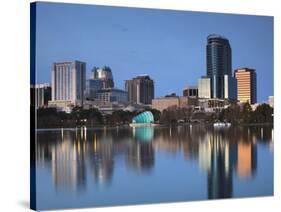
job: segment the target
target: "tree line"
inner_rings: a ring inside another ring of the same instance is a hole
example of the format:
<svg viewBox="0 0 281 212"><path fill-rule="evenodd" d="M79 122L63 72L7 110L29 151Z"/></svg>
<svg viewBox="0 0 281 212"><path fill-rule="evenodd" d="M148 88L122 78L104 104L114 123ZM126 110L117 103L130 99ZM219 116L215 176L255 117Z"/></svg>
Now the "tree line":
<svg viewBox="0 0 281 212"><path fill-rule="evenodd" d="M155 109L150 109L154 116L155 123L166 124L171 124L195 122L198 121L202 123L213 123L218 121L225 122L229 122L233 124L248 124L269 123L273 123L273 108L266 104L261 104L253 111L251 106L248 102L242 105L232 104L227 108L215 113L208 113L195 111L191 108L170 108L161 112ZM111 114L102 114L99 110L94 108L90 109L84 109L80 107L75 107L70 114L60 111L55 108L41 108L37 109L37 116L36 122L37 128L52 128L84 126L90 127L107 126L125 125L132 122L132 118L140 113L135 111L134 112L119 110L115 111Z"/></svg>
<svg viewBox="0 0 281 212"><path fill-rule="evenodd" d="M93 127L106 126L111 126L124 125L128 124L132 122L132 118L140 113L135 111L133 112L121 110L114 111L112 114L102 114L99 110L94 108L90 109L84 109L80 107L74 107L71 113L67 113L62 111L59 111L55 108L37 108L37 115L36 124L37 128L62 128L60 127L69 128L79 126ZM160 117L160 111L154 109L150 109L154 116L155 121L159 121ZM30 109L34 112L35 110Z"/></svg>
<svg viewBox="0 0 281 212"><path fill-rule="evenodd" d="M262 104L258 105L256 109L254 111L249 103L245 103L242 107L236 104L232 104L227 108L222 110L219 114L218 118L220 121L229 122L235 124L252 124L269 123L273 124L273 109L270 105L266 104Z"/></svg>

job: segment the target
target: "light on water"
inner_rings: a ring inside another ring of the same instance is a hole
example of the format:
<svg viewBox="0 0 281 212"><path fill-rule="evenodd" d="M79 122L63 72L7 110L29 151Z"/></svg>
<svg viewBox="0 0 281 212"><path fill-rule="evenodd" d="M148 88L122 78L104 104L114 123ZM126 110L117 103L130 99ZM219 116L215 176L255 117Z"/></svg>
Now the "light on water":
<svg viewBox="0 0 281 212"><path fill-rule="evenodd" d="M71 202L75 207L86 206L98 206L131 204L147 202L163 202L214 199L219 198L262 196L273 195L273 127L231 127L227 129L216 129L198 126L188 127L171 127L158 127L114 128L88 129L84 127L69 130L63 128L59 131L46 131L38 132L36 166L38 197L38 209L64 208L64 202ZM79 198L82 194L83 200Z"/></svg>

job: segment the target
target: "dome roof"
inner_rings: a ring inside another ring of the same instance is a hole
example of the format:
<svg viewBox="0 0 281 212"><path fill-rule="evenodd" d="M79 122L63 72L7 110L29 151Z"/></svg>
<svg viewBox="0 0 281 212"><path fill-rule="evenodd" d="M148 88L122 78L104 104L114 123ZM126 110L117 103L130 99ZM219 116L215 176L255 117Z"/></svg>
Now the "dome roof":
<svg viewBox="0 0 281 212"><path fill-rule="evenodd" d="M153 114L149 111L144 111L146 112L143 112L134 117L133 118L132 122L135 123L152 123L154 122L154 118Z"/></svg>

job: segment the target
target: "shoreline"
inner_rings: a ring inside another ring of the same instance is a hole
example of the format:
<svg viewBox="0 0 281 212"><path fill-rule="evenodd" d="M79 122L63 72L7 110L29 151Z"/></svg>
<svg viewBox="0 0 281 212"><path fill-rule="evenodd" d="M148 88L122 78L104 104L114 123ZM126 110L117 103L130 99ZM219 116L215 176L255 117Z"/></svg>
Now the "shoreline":
<svg viewBox="0 0 281 212"><path fill-rule="evenodd" d="M156 128L169 127L188 126L198 126L213 127L213 124L215 123L178 123L176 124L158 124L154 126L139 126L142 127L152 127ZM94 127L88 127L86 126L86 129L89 130L95 130L114 129L121 129L132 128L134 127L130 127L129 124L124 124L122 125L117 125L113 126L109 125L102 125ZM63 128L63 130L74 131L77 129L81 129L81 127L85 127L85 126L79 126L75 127L71 127L51 128L35 128L35 132L39 132L56 131L61 131ZM266 126L270 126L274 127L274 124L272 123L246 123L248 124L241 123L243 124L232 124L231 127L243 127Z"/></svg>

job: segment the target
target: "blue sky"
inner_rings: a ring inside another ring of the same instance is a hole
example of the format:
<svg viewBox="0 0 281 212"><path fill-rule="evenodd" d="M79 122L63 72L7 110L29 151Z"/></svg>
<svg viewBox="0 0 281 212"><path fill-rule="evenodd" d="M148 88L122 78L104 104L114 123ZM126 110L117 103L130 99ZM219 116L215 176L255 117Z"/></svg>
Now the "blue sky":
<svg viewBox="0 0 281 212"><path fill-rule="evenodd" d="M174 92L181 96L183 87L189 85L196 85L199 77L206 74L206 50L207 36L212 33L221 34L229 39L232 50L232 70L241 67L255 68L257 72L258 101L266 101L269 95L273 95L273 17L263 16L236 15L167 10L111 7L88 5L49 3L37 3L36 58L37 83L51 82L51 66L53 62L72 60L78 60L86 62L87 72L87 78L93 66L109 65L112 69L116 87L124 89L124 81L140 74L149 74L155 83L155 96L161 96Z"/></svg>

